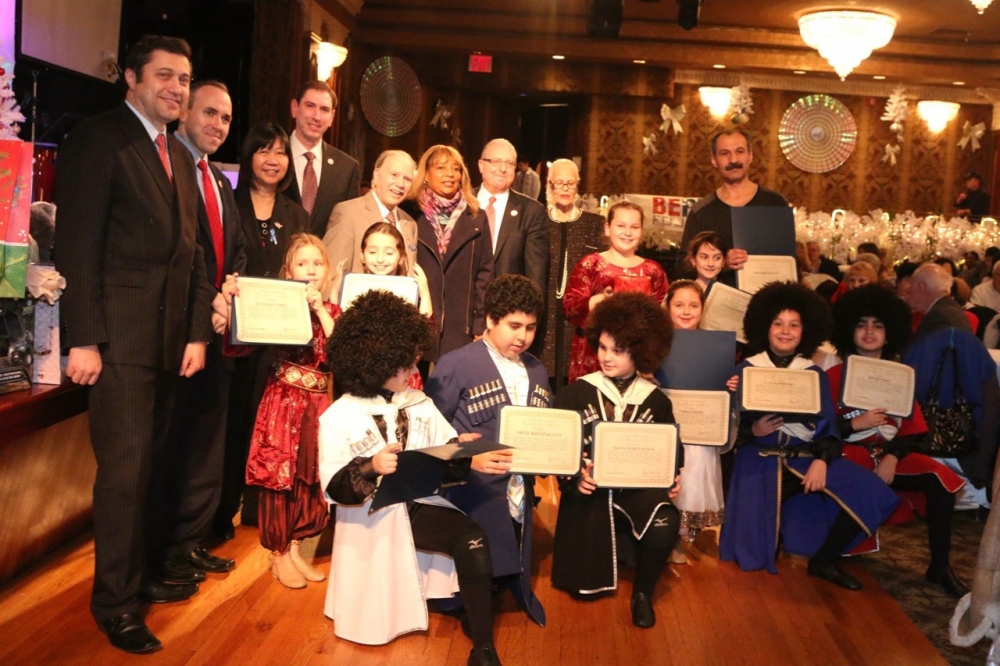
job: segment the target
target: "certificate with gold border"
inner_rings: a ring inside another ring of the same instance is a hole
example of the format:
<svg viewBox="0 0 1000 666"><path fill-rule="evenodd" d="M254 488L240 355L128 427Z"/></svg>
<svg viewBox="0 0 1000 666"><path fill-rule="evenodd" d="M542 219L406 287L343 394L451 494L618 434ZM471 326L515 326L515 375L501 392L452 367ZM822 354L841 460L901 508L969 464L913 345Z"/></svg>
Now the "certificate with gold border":
<svg viewBox="0 0 1000 666"><path fill-rule="evenodd" d="M677 450L679 443L677 426L673 424L606 422L595 423L593 450L593 478L599 487L618 488L668 488L673 486L677 475Z"/></svg>
<svg viewBox="0 0 1000 666"><path fill-rule="evenodd" d="M911 415L914 402L915 380L915 372L912 367L897 362L852 355L846 360L843 376L842 402L846 407L865 410L885 408L888 414L905 418Z"/></svg>
<svg viewBox="0 0 1000 666"><path fill-rule="evenodd" d="M582 420L578 411L509 405L501 408L499 441L512 449L511 473L571 476L579 472L582 460Z"/></svg>
<svg viewBox="0 0 1000 666"><path fill-rule="evenodd" d="M305 293L307 285L303 282L277 279L244 277L238 277L239 294L233 298L231 309L231 343L235 345L306 345L312 341L313 334L309 307Z"/></svg>
<svg viewBox="0 0 1000 666"><path fill-rule="evenodd" d="M771 414L819 414L821 410L820 383L819 374L813 370L799 370L748 366L743 369L740 385L741 407L743 411Z"/></svg>

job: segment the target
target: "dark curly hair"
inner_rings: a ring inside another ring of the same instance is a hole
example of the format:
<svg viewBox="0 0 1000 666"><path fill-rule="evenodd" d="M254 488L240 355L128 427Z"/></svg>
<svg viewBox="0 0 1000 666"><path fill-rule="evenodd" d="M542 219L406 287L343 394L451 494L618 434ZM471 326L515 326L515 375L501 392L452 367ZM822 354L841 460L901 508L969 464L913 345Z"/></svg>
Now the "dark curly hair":
<svg viewBox="0 0 1000 666"><path fill-rule="evenodd" d="M847 292L841 295L833 307L833 328L830 340L842 358L858 353L854 339L855 328L863 317L874 317L884 325L886 334L885 346L882 351L882 358L894 359L908 342L912 332L912 317L908 306L898 297L882 286L871 284Z"/></svg>
<svg viewBox="0 0 1000 666"><path fill-rule="evenodd" d="M427 351L433 343L433 336L428 319L421 315L415 307L396 295L380 290L372 290L357 298L350 307L336 321L335 329L327 344L327 353L338 391L364 398L375 397L388 380L401 370L412 367L420 355Z"/></svg>
<svg viewBox="0 0 1000 666"><path fill-rule="evenodd" d="M484 306L485 314L495 322L499 322L503 317L511 313L522 312L529 315L534 315L540 319L544 314L544 298L539 288L529 279L523 275L507 274L494 279L488 284L485 295Z"/></svg>
<svg viewBox="0 0 1000 666"><path fill-rule="evenodd" d="M652 373L659 369L660 365L669 353L673 335L673 327L668 313L649 296L638 292L623 292L614 294L597 305L590 314L585 332L588 345L593 351L597 351L601 334L606 332L613 338L617 346L627 349L638 372Z"/></svg>
<svg viewBox="0 0 1000 666"><path fill-rule="evenodd" d="M768 335L772 323L781 311L789 310L798 313L802 321L802 337L796 353L808 359L828 337L832 326L830 308L823 298L807 287L792 283L775 282L765 286L755 293L751 299L744 317L744 330L748 340L747 351L749 356L766 350L769 346Z"/></svg>

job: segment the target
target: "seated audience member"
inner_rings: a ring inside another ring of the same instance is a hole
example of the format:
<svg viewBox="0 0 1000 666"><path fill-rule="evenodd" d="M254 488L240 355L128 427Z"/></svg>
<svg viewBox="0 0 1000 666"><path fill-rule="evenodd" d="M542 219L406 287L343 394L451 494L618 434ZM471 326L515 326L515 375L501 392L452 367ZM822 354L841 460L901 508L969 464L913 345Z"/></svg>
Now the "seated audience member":
<svg viewBox="0 0 1000 666"><path fill-rule="evenodd" d="M400 298L385 291L372 291L359 297L340 318L327 348L338 386L344 393L320 418L320 474L327 501L335 505L336 525L325 614L333 620L336 636L366 645L384 645L403 633L428 629L427 600L462 595L473 645L468 664L500 664L493 642L490 550L488 537L479 525L438 494L390 505L370 512L380 479L397 472L401 452L477 438L473 435L456 436L456 432L423 393L407 386L420 354L434 343L428 320ZM469 459L449 463L440 481L461 479L469 470Z"/></svg>
<svg viewBox="0 0 1000 666"><path fill-rule="evenodd" d="M651 382L638 374L655 372L671 349L672 329L667 312L642 293L618 293L599 303L590 315L585 333L587 342L598 357L598 371L583 376L558 394L556 408L576 410L584 414L584 463L578 476L560 480L561 494L553 547L552 586L570 593L577 599L592 599L618 588L618 561L635 552L636 571L630 607L634 626L652 628L656 620L653 602L654 589L679 535L680 515L673 502L680 490L680 475L672 489L617 489L598 487L592 476L592 444L595 421L674 423L671 401ZM683 447L678 447L678 469L684 466Z"/></svg>
<svg viewBox="0 0 1000 666"><path fill-rule="evenodd" d="M951 327L971 333L975 331L968 313L950 296L953 279L945 268L933 263L928 263L920 266L913 272L907 299L908 304L914 313L915 325L914 342L919 339L941 329Z"/></svg>
<svg viewBox="0 0 1000 666"><path fill-rule="evenodd" d="M547 372L542 363L528 352L544 312L544 300L540 289L527 277L508 273L493 280L487 288L485 298L486 330L481 339L451 352L440 359L428 379L426 392L441 413L459 433L478 433L487 441L500 441L500 412L505 405L549 407L552 401ZM493 566L493 577L510 586L516 600L532 619L544 626L546 613L530 587L534 476L509 473L512 454L508 451L497 451L473 457L471 472L463 484L446 492L447 499L483 527L488 536Z"/></svg>
<svg viewBox="0 0 1000 666"><path fill-rule="evenodd" d="M897 297L907 303L911 287L912 276L914 272L919 266L917 263L906 260L899 262L895 269L896 280L894 288Z"/></svg>
<svg viewBox="0 0 1000 666"><path fill-rule="evenodd" d="M979 306L983 306L991 309L996 312L1000 312L1000 263L994 263L990 280L976 286L972 290L969 301L972 305Z"/></svg>
<svg viewBox="0 0 1000 666"><path fill-rule="evenodd" d="M755 293L743 318L750 356L737 367L739 372L748 367L781 368L812 371L818 374L821 398L821 413L803 422L786 422L782 415L745 416L739 427L735 464L727 498L727 513L720 540L720 559L737 563L741 569L777 571L775 560L780 535L786 552L810 556L807 573L850 590L859 590L862 584L837 564L838 557L872 534L897 506L899 499L882 481L863 468L841 457L842 447L832 395L826 375L809 360L831 329L829 308L818 295L802 286L776 282Z"/></svg>
<svg viewBox="0 0 1000 666"><path fill-rule="evenodd" d="M963 254L963 260L962 270L959 276L968 283L971 287L975 287L983 281L984 277L988 277L988 270L985 261L981 260L978 252L973 251L969 251Z"/></svg>
<svg viewBox="0 0 1000 666"><path fill-rule="evenodd" d="M824 274L829 276L838 282L843 278L838 264L834 261L821 254L821 248L819 243L814 240L806 242L807 253L810 272Z"/></svg>
<svg viewBox="0 0 1000 666"><path fill-rule="evenodd" d="M904 418L889 415L885 409L857 410L838 405L839 428L844 441L844 456L873 471L894 490L916 492L925 496L929 547L931 559L926 575L928 581L941 585L949 595L960 599L968 590L950 567L951 526L957 492L963 487L964 480L937 460L917 452L930 436L918 403L914 403L912 415ZM850 291L833 308L834 324L831 342L846 363L851 355L894 361L911 335L910 313L906 305L883 289L871 285ZM828 369L832 395L839 395L845 366L841 364Z"/></svg>
<svg viewBox="0 0 1000 666"><path fill-rule="evenodd" d="M933 262L944 267L948 270L952 277L958 277L958 269L955 263L952 259L945 257L938 257L933 260Z"/></svg>

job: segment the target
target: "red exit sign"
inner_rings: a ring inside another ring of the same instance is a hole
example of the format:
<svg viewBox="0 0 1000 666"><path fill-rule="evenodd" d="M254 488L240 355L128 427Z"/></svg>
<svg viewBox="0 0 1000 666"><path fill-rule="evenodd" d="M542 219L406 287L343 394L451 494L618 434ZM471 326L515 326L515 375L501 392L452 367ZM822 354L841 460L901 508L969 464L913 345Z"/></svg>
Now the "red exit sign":
<svg viewBox="0 0 1000 666"><path fill-rule="evenodd" d="M493 59L491 55L479 54L473 54L469 56L468 71L476 73L492 73Z"/></svg>

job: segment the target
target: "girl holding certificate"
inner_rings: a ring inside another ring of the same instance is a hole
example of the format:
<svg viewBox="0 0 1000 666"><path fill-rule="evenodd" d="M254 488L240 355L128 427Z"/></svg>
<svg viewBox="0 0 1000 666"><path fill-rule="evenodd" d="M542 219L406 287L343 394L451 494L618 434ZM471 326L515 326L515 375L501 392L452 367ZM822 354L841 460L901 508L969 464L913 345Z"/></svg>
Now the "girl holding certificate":
<svg viewBox="0 0 1000 666"><path fill-rule="evenodd" d="M320 478L328 501L335 506L336 525L325 614L333 620L335 635L368 646L384 644L404 633L428 629L427 599L451 598L458 591L465 605L473 647L467 664L500 664L493 644L490 543L480 526L437 493L370 511L380 479L396 473L401 461L399 453L460 441L471 441L476 435L456 436L456 432L424 394L407 386L418 357L433 344L433 334L425 317L404 300L385 291L373 290L357 298L340 320L327 349L343 395L320 417ZM461 479L469 470L468 458L448 463L441 481Z"/></svg>
<svg viewBox="0 0 1000 666"><path fill-rule="evenodd" d="M680 476L676 476L674 488L616 489L598 487L592 476L591 449L596 421L648 423L674 423L671 401L652 383L638 373L653 374L669 352L673 332L666 312L647 296L636 293L618 293L600 302L591 314L585 334L587 342L596 355L600 369L568 385L557 397L556 408L578 410L584 417L584 460L578 477L563 479L553 549L552 584L584 601L618 588L618 559L634 559L636 570L630 607L633 624L644 629L654 626L656 618L653 603L654 588L677 540L681 516L672 502L680 490ZM677 451L677 468L684 466L683 449Z"/></svg>
<svg viewBox="0 0 1000 666"><path fill-rule="evenodd" d="M363 236L361 244L362 260L365 273L386 276L405 276L410 275L405 248L405 239L395 226L385 222L378 222L369 227ZM419 310L424 316L431 317L433 313L430 294L426 276L419 265L414 265L412 273L413 277L417 282L419 290Z"/></svg>
<svg viewBox="0 0 1000 666"><path fill-rule="evenodd" d="M729 249L721 235L712 231L705 231L696 235L688 245L688 258L696 273L696 280L703 290L705 297L725 266L725 258Z"/></svg>
<svg viewBox="0 0 1000 666"><path fill-rule="evenodd" d="M287 279L307 282L306 295L311 311L313 339L309 346L278 348L257 414L246 469L246 484L259 487L258 525L261 545L273 553L272 574L283 585L290 588L305 588L307 581L317 582L325 580L325 575L303 559L298 551L301 540L317 535L327 526L329 518L319 483L317 456L317 419L329 404L328 389L332 378L326 368L326 343L334 328L334 320L340 313L339 306L323 301L322 295L332 277L325 247L319 237L300 232L290 239L281 276ZM230 281L223 287L230 296L238 293L238 281Z"/></svg>
<svg viewBox="0 0 1000 666"><path fill-rule="evenodd" d="M841 404L838 409L840 431L845 441L843 455L874 473L894 490L920 493L925 496L930 560L925 579L943 587L950 596L960 598L969 590L950 568L951 525L957 493L964 484L963 479L935 459L914 451L928 436L928 429L918 404L914 401L912 414L906 418L891 416L884 409L854 410ZM872 284L846 292L834 305L834 326L831 341L845 361L852 355L894 361L911 335L911 315L907 305L883 287ZM837 365L828 370L833 395L839 395L845 365Z"/></svg>
<svg viewBox="0 0 1000 666"><path fill-rule="evenodd" d="M898 505L898 499L886 485L865 469L840 456L842 447L833 400L826 375L809 360L831 329L829 308L820 296L806 287L789 283L772 283L759 290L751 300L743 322L750 356L737 367L740 374L747 367L801 370L815 373L819 386L820 412L800 422L787 421L781 414L767 414L754 420L745 415L735 444L738 448L727 500L727 513L720 540L720 559L735 562L744 570L766 569L776 574L776 550L783 536L785 552L810 556L807 573L850 590L861 589L861 583L837 565L838 557L872 534ZM747 388L745 379L741 379L744 392Z"/></svg>
<svg viewBox="0 0 1000 666"><path fill-rule="evenodd" d="M569 278L563 302L566 318L577 327L570 349L569 382L598 370L599 366L596 356L587 343L583 328L592 310L601 302L616 292L639 292L651 297L657 305L662 303L668 286L667 274L659 264L635 254L641 241L644 213L642 207L627 201L620 201L609 208L603 234L609 239L610 249L583 257L574 268Z"/></svg>

